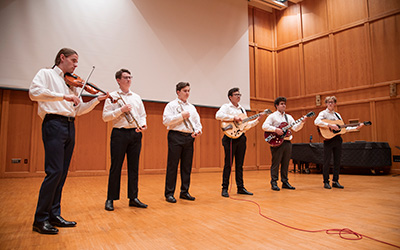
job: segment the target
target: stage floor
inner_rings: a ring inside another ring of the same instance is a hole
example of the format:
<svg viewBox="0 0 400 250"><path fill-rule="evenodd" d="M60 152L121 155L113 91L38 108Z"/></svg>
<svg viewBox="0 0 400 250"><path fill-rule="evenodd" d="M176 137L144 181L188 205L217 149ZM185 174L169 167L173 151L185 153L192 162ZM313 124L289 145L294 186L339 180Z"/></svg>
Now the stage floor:
<svg viewBox="0 0 400 250"><path fill-rule="evenodd" d="M68 177L64 188L62 202L62 216L68 220L75 220L79 223L76 228L61 228L58 235L42 235L32 231L32 226L39 188L43 178L24 178L0 179L0 249L394 249L396 248L365 238L358 240L346 240L335 234L301 232L284 226L260 216L257 204L221 197L221 173L193 173L190 192L197 199L193 202L179 199L180 180L178 180L175 204L167 203L163 195L165 175L140 175L139 180L139 199L150 206L146 209L129 207L126 195L127 176L123 174L121 184L121 200L114 202L115 211L110 212L104 210L107 188L108 176L82 177ZM260 205L262 214L289 226L310 230L339 229L348 228L358 233L400 246L400 176L340 175L340 182L346 188L327 190L323 188L322 174L289 174L290 182L297 190L271 191L269 182L270 171L263 171L245 171L244 176L245 186L254 196L236 195L236 185L231 189L231 197L252 200ZM355 238L352 234L343 236Z"/></svg>

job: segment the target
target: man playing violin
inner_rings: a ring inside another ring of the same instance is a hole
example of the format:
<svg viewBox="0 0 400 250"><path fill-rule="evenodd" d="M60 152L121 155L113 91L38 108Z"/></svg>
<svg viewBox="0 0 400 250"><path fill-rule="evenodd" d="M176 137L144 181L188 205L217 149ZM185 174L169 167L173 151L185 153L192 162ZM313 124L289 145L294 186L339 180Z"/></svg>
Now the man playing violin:
<svg viewBox="0 0 400 250"><path fill-rule="evenodd" d="M106 122L112 121L113 127L111 135L111 143L110 147L111 153L111 165L109 175L107 199L105 205L106 211L114 211L113 201L120 199L120 183L122 166L126 154L127 157L128 181L128 190L129 206L143 208L147 208L147 205L141 202L138 198L138 178L139 160L142 144L142 131L147 130L146 113L141 97L130 90L132 79L130 71L126 69L121 69L114 75L119 86L119 90L113 91L110 95L114 101L106 99L103 110L103 120Z"/></svg>
<svg viewBox="0 0 400 250"><path fill-rule="evenodd" d="M271 189L275 191L279 191L280 189L277 184L279 172L279 165L281 165L281 176L282 188L294 190L296 188L289 184L288 179L288 169L291 156L292 148L291 140L293 137L292 135L284 137L283 143L276 147L270 147L272 157L271 170ZM284 122L288 124L291 124L295 122L292 116L285 112L286 108L286 97L279 97L274 100L274 105L277 110L275 112L268 116L262 126L262 130L269 132L273 132L279 135L283 135L284 133L280 126ZM303 126L307 117L306 115L302 121L302 122L295 124L291 129L296 132L300 130Z"/></svg>
<svg viewBox="0 0 400 250"><path fill-rule="evenodd" d="M176 86L176 93L178 97L174 100L168 103L165 108L163 114L163 124L167 126L168 134L168 153L166 177L165 190L164 194L167 202L176 203L174 195L176 185L178 166L180 160L181 181L180 198L192 201L196 199L189 194L190 178L192 168L193 152L194 147L193 146L195 138L202 134L202 126L200 122L200 117L194 105L190 104L188 100L190 93L190 84L187 82L179 82Z"/></svg>
<svg viewBox="0 0 400 250"><path fill-rule="evenodd" d="M60 206L62 191L67 175L75 143L75 128L74 123L75 117L90 112L101 101L107 98L108 94L99 96L84 104L78 94L82 88L67 86L64 80L64 74L73 72L77 66L78 62L78 55L76 51L68 48L63 48L57 54L55 60L55 64L52 69L42 69L37 73L32 82L29 89L29 95L32 101L38 101L38 114L43 119L42 128L42 139L44 144L45 154L45 169L46 175L40 188L36 212L32 230L44 234L57 234L59 230L53 226L62 227L74 227L77 223L73 221L68 221L61 217L61 206Z"/></svg>

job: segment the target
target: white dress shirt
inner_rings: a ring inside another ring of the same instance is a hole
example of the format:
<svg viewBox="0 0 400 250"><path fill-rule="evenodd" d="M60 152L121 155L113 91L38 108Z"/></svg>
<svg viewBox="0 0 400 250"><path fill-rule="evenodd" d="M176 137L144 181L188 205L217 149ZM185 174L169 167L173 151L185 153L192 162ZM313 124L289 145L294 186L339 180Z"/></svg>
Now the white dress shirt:
<svg viewBox="0 0 400 250"><path fill-rule="evenodd" d="M263 124L262 127L263 130L269 132L275 132L275 129L280 126L281 123L284 122L291 124L296 121L294 119L290 114L282 113L278 112L280 111L276 111L269 115ZM302 121L292 126L291 129L292 130L296 132L303 128L303 124L304 126L304 121ZM290 137L284 137L285 140L292 140L293 136L293 135L288 136ZM286 114L287 118L287 120L286 121L285 115Z"/></svg>
<svg viewBox="0 0 400 250"><path fill-rule="evenodd" d="M184 111L188 111L190 114L189 120L193 126L196 133L201 132L202 130L202 126L200 122L200 117L196 110L195 106L186 101L185 103L177 98L176 99L168 103L165 108L163 114L163 123L167 128L169 130L173 130L188 133L193 133L189 123L185 124L184 120L181 114Z"/></svg>
<svg viewBox="0 0 400 250"><path fill-rule="evenodd" d="M235 116L237 116L241 114L244 114L247 118L247 114L245 109L244 109L239 103L237 107L235 106L230 102L229 103L223 104L217 112L215 116L216 119L224 122L233 121ZM249 128L256 126L259 122L257 118L254 120L250 121L247 123L250 127Z"/></svg>
<svg viewBox="0 0 400 250"><path fill-rule="evenodd" d="M121 109L125 104L129 104L133 107L130 111L132 115L136 120L139 124L140 127L147 125L146 120L146 114L144 106L141 97L129 90L129 92L125 93L120 89L116 90L118 91L113 91L110 95L114 100L118 100L117 103L112 103L110 99L106 100L104 105L102 118L105 122L112 121L114 128L136 128L137 126L135 122L129 123ZM123 101L119 98L123 97Z"/></svg>
<svg viewBox="0 0 400 250"><path fill-rule="evenodd" d="M334 111L330 111L327 107L326 109L321 111L318 115L314 122L315 125L321 127L328 127L329 123L321 121L324 120L333 120L331 121L339 120L339 117L341 121L342 119L342 118L339 113L338 113L333 110ZM346 127L346 131L349 131L356 130L357 126L354 126L350 127Z"/></svg>
<svg viewBox="0 0 400 250"><path fill-rule="evenodd" d="M32 82L29 89L29 96L32 101L38 101L38 114L43 119L46 114L56 114L66 116L73 117L85 114L91 111L100 101L96 98L95 98L88 102L84 103L80 97L81 103L74 107L74 102L70 102L63 99L64 95L69 95L73 94L78 96L82 88L72 87L68 87L64 79L64 72L58 67L56 66L52 69L42 69L37 73Z"/></svg>

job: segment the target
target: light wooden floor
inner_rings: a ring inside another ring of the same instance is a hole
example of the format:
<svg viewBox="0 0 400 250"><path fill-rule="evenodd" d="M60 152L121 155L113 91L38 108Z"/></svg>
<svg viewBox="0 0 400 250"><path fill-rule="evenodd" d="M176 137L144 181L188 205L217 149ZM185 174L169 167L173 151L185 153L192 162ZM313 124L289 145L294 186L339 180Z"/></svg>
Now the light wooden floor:
<svg viewBox="0 0 400 250"><path fill-rule="evenodd" d="M12 179L0 179L0 249L394 249L396 248L368 239L353 241L341 239L338 235L330 235L323 233L306 233L284 227L260 216L256 204L224 198L220 196L221 173L196 173L192 175L191 193L197 200L193 202L178 199L176 204L167 203L163 198L164 175L140 175L140 185L139 198L150 206L146 209L128 207L126 196L126 176L123 175L121 200L114 203L115 211L111 212L103 210L106 197L107 176L89 177L68 177L63 193L62 206L62 215L68 220L75 220L79 223L76 228L61 228L58 235L42 235L32 231L33 217L42 178ZM255 193L253 197L233 195L233 197L248 198L259 203L263 214L288 225L310 230L338 228L349 228L356 232L400 246L400 176L377 176L341 175L341 183L345 186L344 190L326 190L322 188L322 176L318 174L289 174L290 182L297 188L294 192L290 190L272 191L269 185L270 171L246 171L244 175L247 189Z"/></svg>

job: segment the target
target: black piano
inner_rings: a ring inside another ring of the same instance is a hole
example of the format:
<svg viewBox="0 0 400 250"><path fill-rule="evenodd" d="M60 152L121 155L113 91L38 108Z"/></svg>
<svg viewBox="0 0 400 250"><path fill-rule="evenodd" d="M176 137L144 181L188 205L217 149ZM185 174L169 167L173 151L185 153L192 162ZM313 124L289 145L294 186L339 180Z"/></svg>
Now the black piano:
<svg viewBox="0 0 400 250"><path fill-rule="evenodd" d="M341 167L345 169L350 168L356 170L367 170L370 172L375 174L380 173L388 174L392 165L391 156L391 149L388 143L384 142L375 142L357 141L355 142L346 142L342 144L342 148ZM318 170L322 170L323 160L323 143L292 143L292 154L291 158L293 161L295 173L296 171L296 165L299 169L300 173L304 172L309 174L310 170L310 164L314 164ZM333 159L330 164L333 165Z"/></svg>

